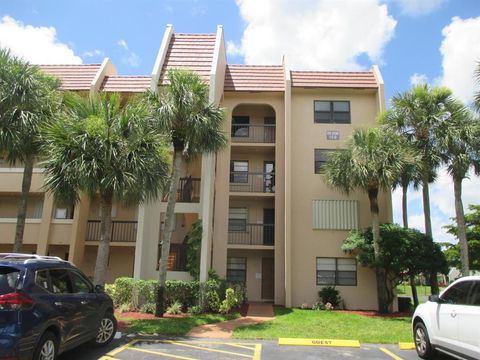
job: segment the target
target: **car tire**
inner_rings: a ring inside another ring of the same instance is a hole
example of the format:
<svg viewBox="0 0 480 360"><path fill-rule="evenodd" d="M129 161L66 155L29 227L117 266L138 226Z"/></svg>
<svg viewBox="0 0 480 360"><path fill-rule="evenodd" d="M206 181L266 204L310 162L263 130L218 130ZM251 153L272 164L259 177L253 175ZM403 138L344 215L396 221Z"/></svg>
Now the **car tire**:
<svg viewBox="0 0 480 360"><path fill-rule="evenodd" d="M47 331L41 337L34 352L33 360L54 360L57 358L58 348L58 340L56 336L51 332Z"/></svg>
<svg viewBox="0 0 480 360"><path fill-rule="evenodd" d="M93 343L97 346L105 346L110 343L113 339L116 333L117 329L117 323L116 319L112 313L106 313L102 318L100 322L96 337L93 339Z"/></svg>
<svg viewBox="0 0 480 360"><path fill-rule="evenodd" d="M434 350L430 342L428 332L425 326L422 322L417 322L414 327L414 342L416 351L419 357L423 359L433 359Z"/></svg>

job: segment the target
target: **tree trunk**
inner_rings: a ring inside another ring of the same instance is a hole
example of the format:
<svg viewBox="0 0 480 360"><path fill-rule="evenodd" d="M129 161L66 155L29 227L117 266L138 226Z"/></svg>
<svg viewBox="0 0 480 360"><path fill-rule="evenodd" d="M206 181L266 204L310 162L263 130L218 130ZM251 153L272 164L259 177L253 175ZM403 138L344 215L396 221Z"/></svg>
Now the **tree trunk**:
<svg viewBox="0 0 480 360"><path fill-rule="evenodd" d="M161 254L159 268L159 284L157 294L155 316L162 317L165 311L165 288L168 266L168 259L170 251L170 243L173 231L174 219L174 210L176 202L176 196L180 175L180 169L182 161L182 152L175 149L174 154L173 165L168 196L168 202L164 222L165 220L164 230L162 235Z"/></svg>
<svg viewBox="0 0 480 360"><path fill-rule="evenodd" d="M418 296L415 281L415 277L414 275L410 275L409 278L412 294L414 304L414 308L416 308L419 304Z"/></svg>
<svg viewBox="0 0 480 360"><path fill-rule="evenodd" d="M22 250L23 238L25 225L27 206L28 197L30 189L32 178L34 159L33 157L29 157L25 159L23 176L22 183L21 193L17 216L17 220L13 252L21 252Z"/></svg>
<svg viewBox="0 0 480 360"><path fill-rule="evenodd" d="M468 276L470 272L469 269L469 263L468 244L466 234L466 229L464 213L463 205L462 200L462 178L453 177L454 189L455 203L456 219L458 230L458 235L460 252L461 266L461 271L463 276Z"/></svg>
<svg viewBox="0 0 480 360"><path fill-rule="evenodd" d="M404 228L408 228L408 212L407 199L408 185L406 186L402 186L402 208L403 226Z"/></svg>
<svg viewBox="0 0 480 360"><path fill-rule="evenodd" d="M370 207L372 218L372 224L373 244L375 260L377 261L379 257L380 253L379 239L380 239L379 217L378 194L378 188L373 188L368 190L368 194L370 203ZM377 293L378 299L378 304L379 312L383 314L388 312L388 296L386 284L387 279L385 269L376 266Z"/></svg>
<svg viewBox="0 0 480 360"><path fill-rule="evenodd" d="M105 283L108 264L110 243L112 232L112 219L111 215L112 209L113 197L113 193L107 193L105 194L100 194L101 219L100 230L100 240L98 248L95 268L94 273L94 284L103 286Z"/></svg>
<svg viewBox="0 0 480 360"><path fill-rule="evenodd" d="M433 243L433 238L431 220L431 216L429 195L429 191L428 174L424 174L422 181L422 189L423 205L424 213L425 229L425 233L431 240ZM437 275L437 269L432 269L430 275L430 285L432 294L439 294L439 291Z"/></svg>

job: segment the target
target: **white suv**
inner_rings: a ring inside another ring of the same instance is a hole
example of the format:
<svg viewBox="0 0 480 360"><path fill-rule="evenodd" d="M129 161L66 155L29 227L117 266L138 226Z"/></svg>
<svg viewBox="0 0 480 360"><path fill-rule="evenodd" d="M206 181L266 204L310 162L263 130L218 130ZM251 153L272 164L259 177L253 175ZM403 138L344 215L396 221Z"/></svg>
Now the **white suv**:
<svg viewBox="0 0 480 360"><path fill-rule="evenodd" d="M413 316L412 321L414 340L418 355L424 359L434 359L437 350L459 359L480 359L480 276L467 276L457 280L442 292L440 296L434 295L430 296L428 302L418 306Z"/></svg>

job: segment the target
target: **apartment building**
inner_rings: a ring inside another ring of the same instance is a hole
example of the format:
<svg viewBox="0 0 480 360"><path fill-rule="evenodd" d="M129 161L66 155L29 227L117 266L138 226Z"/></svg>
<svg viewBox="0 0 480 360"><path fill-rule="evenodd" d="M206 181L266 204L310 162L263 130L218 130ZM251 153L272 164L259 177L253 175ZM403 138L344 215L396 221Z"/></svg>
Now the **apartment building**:
<svg viewBox="0 0 480 360"><path fill-rule="evenodd" d="M360 193L347 196L325 186L321 169L327 153L340 147L354 128L374 125L377 114L384 109L383 79L376 65L369 71L357 72L292 71L284 60L275 65L232 65L227 62L222 26L213 34L177 34L169 24L165 31L152 73L145 76L119 76L109 58L96 65L44 65L42 70L60 77L63 89L88 95L98 92L120 92L125 98L148 89L155 90L166 84L166 74L170 68L185 68L196 72L209 84L210 101L225 108L226 118L224 130L229 138L229 145L216 155L207 155L183 165L175 210L175 228L169 261L168 279L190 279L185 267L185 236L199 217L203 225L200 280L205 280L209 269L213 268L224 278L246 282L249 301L268 301L287 306L312 305L317 299L318 290L323 286L336 285L349 309L377 309L375 272L356 263L355 259L341 250L341 244L351 230L367 227L371 222L367 195ZM43 179L42 169L37 166L34 170L24 240L24 251L61 256L77 264L89 275L93 274L100 231L98 199L84 198L73 208L57 203L42 189ZM109 263L108 282L120 276L154 279L158 278L158 260L166 198L129 208L114 203L111 251ZM10 251L14 237L16 212L23 169L0 164L0 252ZM381 222L392 221L390 193L380 196Z"/></svg>

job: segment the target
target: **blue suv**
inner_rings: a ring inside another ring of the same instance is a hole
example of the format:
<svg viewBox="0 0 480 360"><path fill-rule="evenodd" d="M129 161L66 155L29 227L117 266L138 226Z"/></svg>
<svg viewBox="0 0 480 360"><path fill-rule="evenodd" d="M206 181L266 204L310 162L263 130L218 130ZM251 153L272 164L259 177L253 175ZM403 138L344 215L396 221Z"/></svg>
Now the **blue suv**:
<svg viewBox="0 0 480 360"><path fill-rule="evenodd" d="M25 254L0 254L0 360L55 360L58 354L89 341L98 346L107 345L115 336L117 325L113 312L113 304L111 298L103 292L100 286L94 287L85 275L70 263L59 258Z"/></svg>

